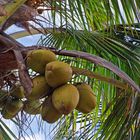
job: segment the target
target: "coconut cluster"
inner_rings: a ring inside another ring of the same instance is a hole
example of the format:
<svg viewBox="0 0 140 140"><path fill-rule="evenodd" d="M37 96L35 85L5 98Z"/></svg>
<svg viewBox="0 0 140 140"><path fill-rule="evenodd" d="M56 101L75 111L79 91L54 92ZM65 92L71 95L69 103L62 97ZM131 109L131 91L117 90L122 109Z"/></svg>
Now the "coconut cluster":
<svg viewBox="0 0 140 140"><path fill-rule="evenodd" d="M95 108L96 104L96 97L92 90L92 89L88 84L84 83L79 83L75 85L71 84L70 80L71 80L73 72L71 66L68 64L64 62L60 61L58 61L56 56L52 51L48 50L38 49L40 50L36 50L30 51L27 55L26 64L29 69L31 69L37 73L39 74L33 78L32 77L33 88L32 86L32 91L29 95L25 97L25 92L22 86L23 85L17 85L10 90L10 93L0 92L0 94L7 95L3 98L0 98L1 99L0 104L1 109L2 107L1 115L6 119L10 119L16 116L17 113L22 110L29 114L34 115L39 114L41 115L43 120L48 122L49 123L53 123L57 121L62 115L67 115L73 111L75 109L85 114L90 112ZM5 102L6 100L6 104L2 104Z"/></svg>

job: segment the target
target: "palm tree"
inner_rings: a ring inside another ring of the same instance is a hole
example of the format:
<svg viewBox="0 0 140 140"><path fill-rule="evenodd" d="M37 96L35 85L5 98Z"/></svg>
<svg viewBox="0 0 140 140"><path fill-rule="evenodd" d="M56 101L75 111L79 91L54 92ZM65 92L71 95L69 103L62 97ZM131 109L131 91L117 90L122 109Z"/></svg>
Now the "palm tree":
<svg viewBox="0 0 140 140"><path fill-rule="evenodd" d="M139 115L140 109L140 96L140 45L139 34L140 6L138 0L129 0L123 1L105 0L72 0L51 0L28 0L24 6L23 3L27 0L15 0L15 3L11 2L10 4L5 2L5 4L1 6L4 7L8 14L0 17L1 30L0 35L0 40L1 44L0 51L0 59L1 79L0 83L1 87L15 82L10 72L14 69L18 68L20 81L28 94L31 90L32 83L27 70L24 60L28 51L31 50L41 48L50 49L58 55L59 55L59 59L65 61L70 64L73 68L75 76L72 80L73 83L78 82L85 82L91 85L97 98L97 106L90 114L85 115L75 110L67 116L63 116L53 127L50 133L52 139L83 139L126 140L133 139L138 140L140 136L140 120ZM14 39L34 34L42 34L37 45L25 47ZM16 140L16 137L1 118L1 123L0 128L2 136L7 140L10 139L9 132ZM13 24L15 24L27 30L22 31L9 35L5 33L6 29ZM15 125L19 126L23 118L18 116L16 119L12 119ZM22 12L26 10L28 12ZM32 21L30 23L26 21Z"/></svg>

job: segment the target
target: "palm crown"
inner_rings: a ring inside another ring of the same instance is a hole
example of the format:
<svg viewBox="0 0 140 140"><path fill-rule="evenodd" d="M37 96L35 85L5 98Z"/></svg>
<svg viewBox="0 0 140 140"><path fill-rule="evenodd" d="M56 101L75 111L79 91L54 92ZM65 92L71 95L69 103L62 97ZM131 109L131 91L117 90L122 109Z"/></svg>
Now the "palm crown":
<svg viewBox="0 0 140 140"><path fill-rule="evenodd" d="M1 35L2 35L12 41L18 46L20 46L20 50L24 56L26 51L33 49L42 48L46 47L59 55L58 59L69 63L73 68L75 75L71 81L73 84L79 82L86 82L92 87L97 99L97 106L92 112L85 115L75 110L67 116L62 116L54 126L50 133L51 137L54 139L99 139L112 140L133 139L138 140L140 136L140 123L139 119L140 105L139 101L140 87L140 56L139 23L140 11L139 13L140 6L138 0L119 1L89 0L60 0L62 1L54 0L50 1L46 0L38 1L24 0L19 0L14 3L4 5L9 17L5 16L0 17L1 30ZM42 34L37 45L25 47L14 40L28 35L39 34ZM13 23L27 30L11 34L14 39L13 39L8 35L3 32ZM6 133L5 128L14 136L12 132L3 121L1 118L1 124L0 129L5 140L10 139L9 134ZM20 118L12 121L17 125L19 125ZM22 9L26 10L23 16L20 16ZM28 91L30 90L25 83L25 87ZM26 5L22 4L26 1Z"/></svg>

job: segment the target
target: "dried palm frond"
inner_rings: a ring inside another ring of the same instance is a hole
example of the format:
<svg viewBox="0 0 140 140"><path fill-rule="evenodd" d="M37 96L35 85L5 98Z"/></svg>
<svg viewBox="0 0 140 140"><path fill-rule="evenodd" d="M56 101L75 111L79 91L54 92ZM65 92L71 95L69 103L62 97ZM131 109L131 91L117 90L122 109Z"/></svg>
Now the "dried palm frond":
<svg viewBox="0 0 140 140"><path fill-rule="evenodd" d="M1 28L3 31L10 27L10 26L14 24L19 27L23 28L29 32L31 35L30 28L32 28L29 23L29 21L33 21L36 24L40 26L41 24L37 21L39 20L35 18L38 16L40 16L41 19L42 17L40 14L41 14L45 11L52 11L52 10L56 11L61 9L56 6L52 5L52 2L54 1L36 0L28 0L24 3L26 4L21 5L21 7L7 20L6 21L2 26L2 28ZM6 13L2 8L2 12L1 12L0 13L2 16L7 14ZM44 21L46 21L48 20L43 17L44 18ZM1 11L1 9L0 10Z"/></svg>
<svg viewBox="0 0 140 140"><path fill-rule="evenodd" d="M14 0L0 0L0 16L6 16L7 13L4 7L5 5L12 2Z"/></svg>
<svg viewBox="0 0 140 140"><path fill-rule="evenodd" d="M25 22L33 20L36 15L37 17L37 11L34 9L26 5L22 5L15 13L15 14L8 19L4 24L2 28L2 30L4 30L11 26L11 25L16 24L17 26L19 25L23 27L23 26L28 30L27 22L26 24ZM24 26L25 25L27 26Z"/></svg>
<svg viewBox="0 0 140 140"><path fill-rule="evenodd" d="M5 16L7 14L3 6L1 4L0 6L0 16Z"/></svg>

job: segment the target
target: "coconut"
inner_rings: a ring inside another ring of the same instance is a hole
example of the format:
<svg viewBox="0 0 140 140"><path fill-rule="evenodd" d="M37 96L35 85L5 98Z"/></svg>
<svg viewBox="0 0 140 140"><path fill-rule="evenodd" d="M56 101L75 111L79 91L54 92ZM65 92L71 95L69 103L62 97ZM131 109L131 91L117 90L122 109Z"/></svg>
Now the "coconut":
<svg viewBox="0 0 140 140"><path fill-rule="evenodd" d="M25 98L25 93L24 95L25 92L23 86L19 85L17 85L13 87L10 92L10 95L16 98L20 99Z"/></svg>
<svg viewBox="0 0 140 140"><path fill-rule="evenodd" d="M79 93L77 89L74 85L70 84L66 84L64 85L59 87L55 89L52 95L52 101L54 106L59 112L64 114L66 115L73 111L76 107L79 101Z"/></svg>
<svg viewBox="0 0 140 140"><path fill-rule="evenodd" d="M8 99L5 106L3 108L5 114L6 111L6 114L13 116L15 116L23 107L23 102L21 100L17 99L10 99L12 98Z"/></svg>
<svg viewBox="0 0 140 140"><path fill-rule="evenodd" d="M72 77L72 69L69 64L63 62L57 61L53 61L55 62L51 62L46 65L45 73L45 77L48 84L52 87L57 87L61 85L66 84Z"/></svg>
<svg viewBox="0 0 140 140"><path fill-rule="evenodd" d="M52 103L52 97L51 96L47 98L44 102L42 106L42 108L41 115L43 120L48 122L49 123L53 123L57 121L62 115L62 114L57 111L54 107Z"/></svg>
<svg viewBox="0 0 140 140"><path fill-rule="evenodd" d="M28 52L27 57L26 63L28 67L29 68L30 68L34 71L42 74L45 73L45 67L47 63L51 62L56 60L56 56L52 51L48 50L38 49L40 50L36 50L30 51Z"/></svg>
<svg viewBox="0 0 140 140"><path fill-rule="evenodd" d="M28 101L27 99L25 102L24 100L24 105L23 110L27 113L33 115L40 114L41 110L41 104L40 100Z"/></svg>
<svg viewBox="0 0 140 140"><path fill-rule="evenodd" d="M0 90L0 108L4 108L3 107L5 104L7 100L9 95L8 94L6 91L2 90Z"/></svg>
<svg viewBox="0 0 140 140"><path fill-rule="evenodd" d="M49 92L50 88L46 81L44 76L36 76L36 77L32 79L33 84L32 91L28 97L27 95L27 99L30 100L37 100L45 96L47 96L48 92Z"/></svg>
<svg viewBox="0 0 140 140"><path fill-rule="evenodd" d="M2 117L5 119L10 119L14 118L16 114L11 114L9 113L3 108L1 112Z"/></svg>
<svg viewBox="0 0 140 140"><path fill-rule="evenodd" d="M79 97L79 102L76 108L77 110L81 112L86 114L87 113L91 112L96 106L96 97L92 90L92 89L88 84L82 83L77 85L76 86L79 92L80 98Z"/></svg>

